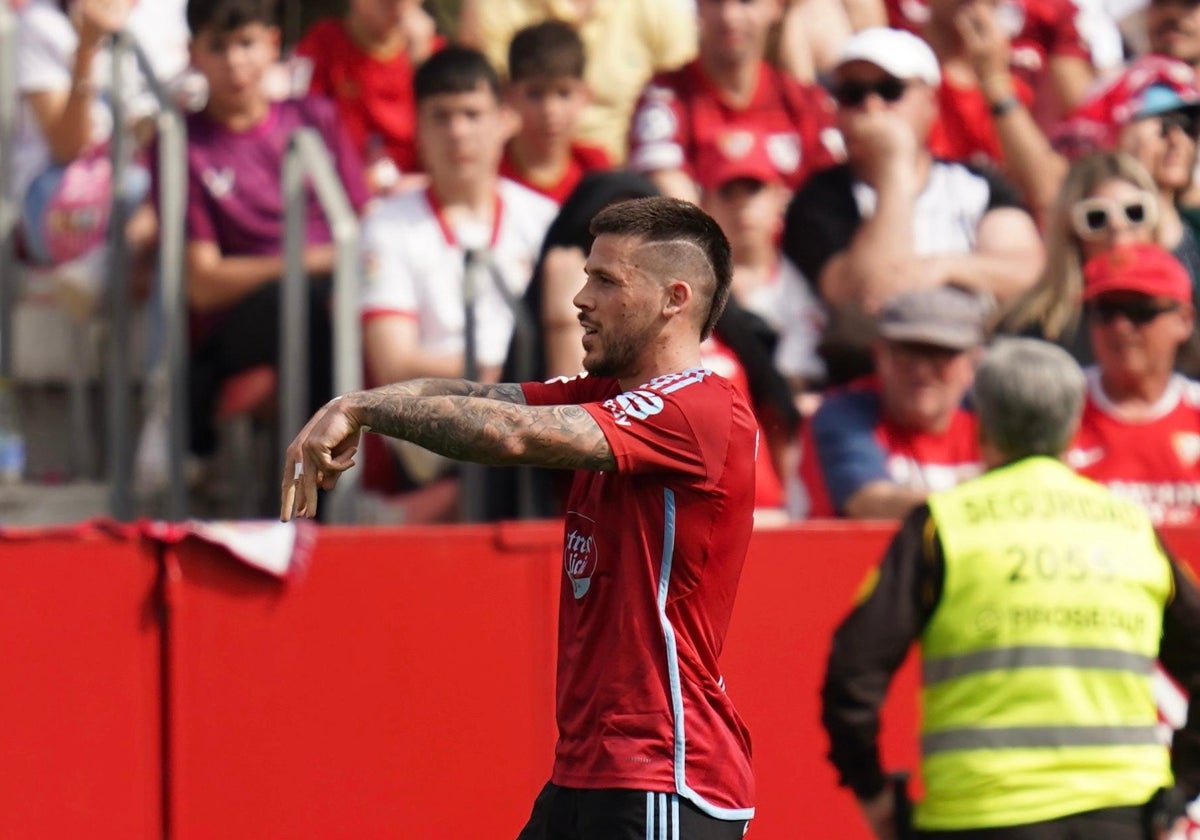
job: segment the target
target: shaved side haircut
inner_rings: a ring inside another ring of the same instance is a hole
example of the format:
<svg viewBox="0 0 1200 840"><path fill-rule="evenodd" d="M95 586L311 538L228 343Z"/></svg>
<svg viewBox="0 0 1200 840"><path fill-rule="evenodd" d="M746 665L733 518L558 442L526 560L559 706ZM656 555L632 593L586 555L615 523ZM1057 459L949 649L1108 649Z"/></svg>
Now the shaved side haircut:
<svg viewBox="0 0 1200 840"><path fill-rule="evenodd" d="M637 249L635 259L649 272L661 279L676 278L687 280L708 298L708 309L701 326L701 339L709 338L728 301L732 279L732 260L730 244L717 223L694 204L674 198L650 197L629 200L611 205L593 217L589 230L593 237L604 235L628 236L640 239L644 247Z"/></svg>

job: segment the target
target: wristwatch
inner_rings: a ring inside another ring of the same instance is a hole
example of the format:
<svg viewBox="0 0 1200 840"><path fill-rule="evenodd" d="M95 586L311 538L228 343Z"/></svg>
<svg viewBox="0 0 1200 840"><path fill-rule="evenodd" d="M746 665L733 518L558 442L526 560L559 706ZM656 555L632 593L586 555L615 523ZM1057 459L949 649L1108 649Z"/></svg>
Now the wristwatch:
<svg viewBox="0 0 1200 840"><path fill-rule="evenodd" d="M1006 114L1018 107L1021 103L1020 99L1014 94L1009 95L995 102L989 103L989 110L992 117L997 118Z"/></svg>

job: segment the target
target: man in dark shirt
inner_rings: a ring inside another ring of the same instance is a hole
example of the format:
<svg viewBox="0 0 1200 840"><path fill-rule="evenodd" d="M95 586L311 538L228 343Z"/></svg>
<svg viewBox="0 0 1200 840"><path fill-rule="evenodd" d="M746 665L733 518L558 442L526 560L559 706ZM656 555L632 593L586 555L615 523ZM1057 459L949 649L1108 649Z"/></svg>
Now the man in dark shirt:
<svg viewBox="0 0 1200 840"><path fill-rule="evenodd" d="M1062 348L1029 339L1011 339L993 346L978 369L975 390L986 475L934 496L905 520L863 598L835 633L823 693L823 722L831 740L830 758L879 839L903 836L909 827L897 825L898 804L881 768L877 745L879 713L889 681L913 643L920 640L922 661L922 774L927 795L915 808L916 837L1039 840L1078 837L1107 840L1161 837L1200 788L1200 718L1194 705L1170 755L1157 738L1151 675L1156 658L1189 693L1200 687L1200 591L1162 546L1143 510L1074 473L1057 459L1078 423L1085 388L1082 374Z"/></svg>

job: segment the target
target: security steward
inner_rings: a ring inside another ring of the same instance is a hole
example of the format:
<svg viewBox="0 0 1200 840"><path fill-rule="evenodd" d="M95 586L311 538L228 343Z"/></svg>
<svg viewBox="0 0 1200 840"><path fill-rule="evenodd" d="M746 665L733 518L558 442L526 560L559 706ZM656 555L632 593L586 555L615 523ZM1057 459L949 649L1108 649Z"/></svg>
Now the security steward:
<svg viewBox="0 0 1200 840"><path fill-rule="evenodd" d="M990 348L977 371L974 389L986 473L947 492L935 494L905 519L859 602L834 635L823 692L823 722L831 741L830 760L856 797L876 837L987 840L1136 840L1163 838L1178 827L1185 803L1200 791L1200 703L1193 703L1170 752L1156 734L1157 715L1151 684L1156 659L1195 698L1200 687L1200 590L1167 552L1143 510L1074 473L1059 460L1078 424L1084 397L1084 375L1063 349L1033 339L1007 339ZM919 639L922 659L921 771L926 793L911 814L882 771L878 750L879 712L892 676Z"/></svg>

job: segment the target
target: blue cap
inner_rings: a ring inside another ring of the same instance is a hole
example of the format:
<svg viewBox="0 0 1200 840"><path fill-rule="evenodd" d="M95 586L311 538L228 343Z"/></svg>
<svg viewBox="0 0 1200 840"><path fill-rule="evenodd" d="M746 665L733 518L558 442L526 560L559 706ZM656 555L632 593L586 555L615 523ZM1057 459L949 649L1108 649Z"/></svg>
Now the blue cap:
<svg viewBox="0 0 1200 840"><path fill-rule="evenodd" d="M1168 85L1159 83L1150 86L1141 95L1141 100L1133 118L1138 119L1154 116L1179 110L1195 111L1200 110L1200 102L1183 98L1179 93Z"/></svg>

